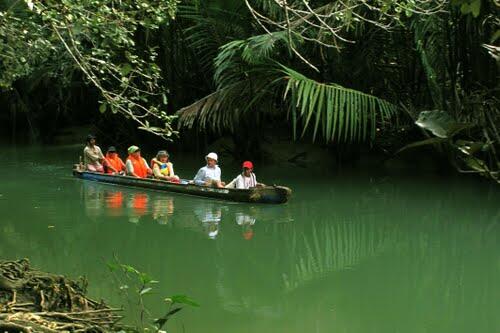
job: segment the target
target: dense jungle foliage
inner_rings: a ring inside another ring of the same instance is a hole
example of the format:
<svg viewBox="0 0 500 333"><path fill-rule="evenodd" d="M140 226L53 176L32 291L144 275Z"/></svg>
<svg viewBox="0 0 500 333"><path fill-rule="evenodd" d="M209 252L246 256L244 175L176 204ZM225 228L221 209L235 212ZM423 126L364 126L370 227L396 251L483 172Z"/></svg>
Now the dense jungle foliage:
<svg viewBox="0 0 500 333"><path fill-rule="evenodd" d="M416 146L431 145L460 171L477 173L498 180L499 161L500 121L498 74L500 54L500 5L493 0L348 0L344 1L262 0L191 0L60 0L0 0L0 96L2 132L13 140L27 136L32 141L48 141L65 127L94 123L109 140L137 135L136 127L167 140L206 142L225 135L231 137L243 155L257 155L265 136L272 136L279 129L288 130L295 139L309 140L338 149L358 149L362 147L390 155Z"/></svg>

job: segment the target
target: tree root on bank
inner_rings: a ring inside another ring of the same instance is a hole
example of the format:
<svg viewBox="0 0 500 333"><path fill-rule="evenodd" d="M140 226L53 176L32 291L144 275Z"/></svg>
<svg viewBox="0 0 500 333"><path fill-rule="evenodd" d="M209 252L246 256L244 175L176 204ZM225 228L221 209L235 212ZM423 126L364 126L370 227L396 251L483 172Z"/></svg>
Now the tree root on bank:
<svg viewBox="0 0 500 333"><path fill-rule="evenodd" d="M0 262L0 333L14 333L21 332L25 333L82 332L91 333L120 331L117 323L123 317L116 313L121 310L108 307L102 301L98 302L85 296L87 283L83 278L78 283L64 277L31 269L28 259L24 259L16 261L6 261Z"/></svg>

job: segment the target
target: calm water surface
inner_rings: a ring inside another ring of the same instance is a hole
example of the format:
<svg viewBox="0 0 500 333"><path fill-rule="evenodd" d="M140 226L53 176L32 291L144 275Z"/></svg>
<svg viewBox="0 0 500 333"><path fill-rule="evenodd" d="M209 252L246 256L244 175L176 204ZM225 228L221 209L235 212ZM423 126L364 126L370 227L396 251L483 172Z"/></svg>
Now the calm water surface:
<svg viewBox="0 0 500 333"><path fill-rule="evenodd" d="M294 196L287 205L271 206L231 203L113 186L78 180L71 177L71 166L81 151L78 147L54 148L4 148L2 156L13 156L0 164L0 258L30 258L33 264L42 269L75 277L84 275L90 280L89 293L95 298L103 298L118 306L123 302L105 264L115 256L160 280L157 294L148 296L154 316L163 311L162 296L185 293L199 302L202 307L184 310L170 323L169 332L207 333L260 332L333 332L337 333L402 332L499 332L500 326L500 192L498 188L474 179L445 179L432 175L386 176L379 174L346 172L275 165L258 167L257 174L262 182L286 184L294 189ZM192 176L203 161L193 158L176 156L174 160L177 173L184 177ZM223 176L229 178L239 170L234 164L222 164Z"/></svg>

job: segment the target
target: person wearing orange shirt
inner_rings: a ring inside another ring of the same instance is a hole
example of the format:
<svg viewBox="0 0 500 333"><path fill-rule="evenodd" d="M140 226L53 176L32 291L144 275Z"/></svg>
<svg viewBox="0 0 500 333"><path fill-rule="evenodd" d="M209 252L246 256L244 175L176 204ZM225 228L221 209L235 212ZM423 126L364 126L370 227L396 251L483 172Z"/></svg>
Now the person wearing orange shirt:
<svg viewBox="0 0 500 333"><path fill-rule="evenodd" d="M137 146L133 145L128 148L128 153L129 155L126 161L126 167L127 175L130 176L140 178L146 178L153 173L145 159L141 157L140 148Z"/></svg>
<svg viewBox="0 0 500 333"><path fill-rule="evenodd" d="M110 146L107 151L103 164L105 172L108 174L124 174L126 168L125 164L119 156L114 146Z"/></svg>

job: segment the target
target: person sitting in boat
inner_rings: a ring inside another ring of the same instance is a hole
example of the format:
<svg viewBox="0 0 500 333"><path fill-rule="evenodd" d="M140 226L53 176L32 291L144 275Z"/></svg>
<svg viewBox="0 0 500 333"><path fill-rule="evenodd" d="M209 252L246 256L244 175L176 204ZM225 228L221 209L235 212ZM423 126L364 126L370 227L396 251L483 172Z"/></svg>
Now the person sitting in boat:
<svg viewBox="0 0 500 333"><path fill-rule="evenodd" d="M225 187L225 183L221 181L221 170L217 164L218 160L217 153L211 152L205 157L207 165L199 169L194 179L194 184L201 186L207 186L221 188Z"/></svg>
<svg viewBox="0 0 500 333"><path fill-rule="evenodd" d="M239 175L228 184L227 183L226 188L248 189L250 188L264 186L264 185L257 182L255 174L253 172L253 163L250 161L245 161L242 165L242 173Z"/></svg>
<svg viewBox="0 0 500 333"><path fill-rule="evenodd" d="M165 180L170 182L179 183L180 181L179 177L174 174L173 164L169 160L169 156L168 152L164 150L161 150L157 153L156 157L151 160L151 169L152 167L154 177L158 179Z"/></svg>
<svg viewBox="0 0 500 333"><path fill-rule="evenodd" d="M146 178L152 174L152 170L148 165L145 159L141 157L140 150L138 146L133 145L128 148L128 153L129 155L126 161L126 171L128 176L140 178Z"/></svg>
<svg viewBox="0 0 500 333"><path fill-rule="evenodd" d="M103 163L104 169L107 174L125 174L126 169L126 165L125 164L119 156L114 146L110 146L108 149Z"/></svg>
<svg viewBox="0 0 500 333"><path fill-rule="evenodd" d="M88 134L86 141L86 146L83 151L84 159L85 169L92 172L104 172L102 164L104 157L102 152L100 148L96 144L96 139L94 135Z"/></svg>

